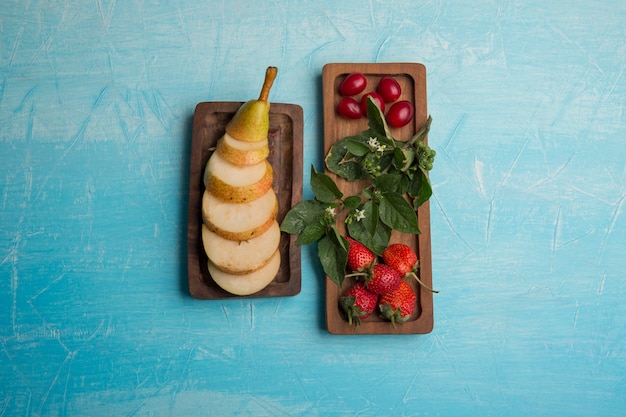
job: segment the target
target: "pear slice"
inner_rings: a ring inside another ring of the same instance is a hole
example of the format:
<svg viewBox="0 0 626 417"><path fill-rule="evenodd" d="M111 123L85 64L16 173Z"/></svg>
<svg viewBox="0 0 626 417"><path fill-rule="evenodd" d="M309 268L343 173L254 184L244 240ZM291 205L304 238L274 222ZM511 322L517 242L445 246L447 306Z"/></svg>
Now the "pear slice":
<svg viewBox="0 0 626 417"><path fill-rule="evenodd" d="M205 168L205 186L211 193L225 202L240 203L248 202L256 199L263 195L271 188L273 180L273 169L270 163L266 160L254 165L244 166L234 165L226 161L217 153L213 153L209 159Z"/></svg>
<svg viewBox="0 0 626 417"><path fill-rule="evenodd" d="M232 294L241 296L250 295L259 292L270 284L276 276L280 268L281 260L280 250L276 250L268 262L259 269L246 274L230 274L219 269L209 260L207 265L210 274L216 284L226 291Z"/></svg>
<svg viewBox="0 0 626 417"><path fill-rule="evenodd" d="M265 79L258 99L248 101L241 106L226 126L225 131L232 137L238 140L252 142L267 140L269 125L269 116L270 104L268 100L271 87L277 75L277 67L268 67L266 71Z"/></svg>
<svg viewBox="0 0 626 417"><path fill-rule="evenodd" d="M206 225L202 225L202 239L204 248L208 257L216 267L225 272L232 274L246 274L258 269L265 265L270 259L278 247L281 233L278 222L274 220L273 224L267 231L256 237L245 241L237 241L225 239L216 233L211 231Z"/></svg>
<svg viewBox="0 0 626 417"><path fill-rule="evenodd" d="M278 212L278 201L274 191L271 187L266 193L257 199L244 203L231 203L225 202L213 195L210 191L206 190L203 195L202 206L203 223L212 231L226 239L241 241L248 240L260 235L269 229L273 224Z"/></svg>
<svg viewBox="0 0 626 417"><path fill-rule="evenodd" d="M225 160L235 165L245 165L245 166L257 164L268 158L270 152L269 147L268 139L256 142L246 142L234 139L230 135L226 133L217 142L216 152Z"/></svg>

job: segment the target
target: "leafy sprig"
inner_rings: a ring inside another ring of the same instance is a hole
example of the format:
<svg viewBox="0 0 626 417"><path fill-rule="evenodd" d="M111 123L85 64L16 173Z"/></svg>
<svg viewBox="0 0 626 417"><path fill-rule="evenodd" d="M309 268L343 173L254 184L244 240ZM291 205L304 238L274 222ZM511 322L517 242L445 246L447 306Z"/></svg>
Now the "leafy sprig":
<svg viewBox="0 0 626 417"><path fill-rule="evenodd" d="M310 186L315 199L300 202L289 211L281 225L281 231L299 236L295 244L302 245L318 242L318 256L326 275L340 287L345 275L348 243L337 227L338 219L344 220L349 235L380 255L388 245L393 230L409 234L420 234L416 212L419 207L431 197L432 191L427 174L432 168L436 153L425 143L432 119L429 115L426 124L408 141L400 141L393 138L382 112L373 100L368 98L368 128L356 135L343 138L332 146L325 158L326 168L335 175L349 181L369 179L366 186L355 195L345 196L331 177L317 171L311 166Z"/></svg>

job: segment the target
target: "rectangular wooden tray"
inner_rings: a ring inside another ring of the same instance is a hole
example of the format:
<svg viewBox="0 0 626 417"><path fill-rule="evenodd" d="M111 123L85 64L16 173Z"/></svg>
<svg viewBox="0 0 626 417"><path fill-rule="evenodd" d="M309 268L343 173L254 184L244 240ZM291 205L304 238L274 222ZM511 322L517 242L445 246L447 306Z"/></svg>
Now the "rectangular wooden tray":
<svg viewBox="0 0 626 417"><path fill-rule="evenodd" d="M225 132L225 126L243 102L204 102L197 105L194 113L190 165L189 201L188 216L188 282L190 294L196 299L222 299L238 297L223 290L213 281L208 271L207 264L208 259L204 251L201 236L202 219L201 210L201 201L204 190L203 177L205 166L211 153L210 149ZM303 112L301 107L293 104L271 103L269 136L270 153L268 160L274 169L273 187L277 195L279 206L277 218L280 224L290 208L302 199ZM282 233L279 246L281 254L281 265L276 277L265 289L246 297L265 297L292 296L298 294L301 288L301 258L300 247L295 244L297 237Z"/></svg>
<svg viewBox="0 0 626 417"><path fill-rule="evenodd" d="M337 114L336 107L341 98L337 91L340 83L346 75L355 72L361 72L366 76L367 86L363 93L375 90L379 80L384 76L393 76L399 83L402 89L402 95L399 100L409 100L414 104L416 113L414 119L407 125L398 129L392 129L393 137L399 140L408 140L424 125L428 117L426 93L426 69L422 64L414 63L333 63L324 65L322 77L323 88L324 150L325 155L333 144L344 137L356 134L367 129L367 117L355 121L343 118ZM384 321L375 314L364 320L358 328L351 327L340 310L339 299L343 293L355 281L346 278L341 289L326 276L326 321L328 331L332 334L356 335L361 334L421 334L431 332L434 324L433 301L433 294L420 286L415 280L408 280L416 292L417 296L416 313L406 322L393 327L390 322ZM419 272L422 281L432 288L432 273L430 219L430 206L428 201L418 209L418 224L422 234L410 235L393 232L391 242L402 242L415 249L421 266ZM364 185L358 182L348 182L326 171L336 182L342 192L346 195L353 195Z"/></svg>

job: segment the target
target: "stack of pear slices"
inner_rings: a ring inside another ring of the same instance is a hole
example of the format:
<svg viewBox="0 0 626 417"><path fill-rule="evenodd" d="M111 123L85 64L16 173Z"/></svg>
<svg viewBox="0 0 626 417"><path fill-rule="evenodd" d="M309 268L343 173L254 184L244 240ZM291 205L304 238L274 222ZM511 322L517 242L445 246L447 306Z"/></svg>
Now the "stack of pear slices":
<svg viewBox="0 0 626 417"><path fill-rule="evenodd" d="M243 296L253 294L268 286L278 273L281 261L279 246L281 230L277 221L278 201L272 186L274 174L272 166L267 160L269 153L268 133L269 127L269 92L277 73L276 67L269 67L266 72L265 80L258 99L249 101L241 106L227 125L225 134L220 138L206 165L204 175L205 190L202 202L202 214L203 218L202 235L203 246L208 258L208 270L216 284L231 294Z"/></svg>

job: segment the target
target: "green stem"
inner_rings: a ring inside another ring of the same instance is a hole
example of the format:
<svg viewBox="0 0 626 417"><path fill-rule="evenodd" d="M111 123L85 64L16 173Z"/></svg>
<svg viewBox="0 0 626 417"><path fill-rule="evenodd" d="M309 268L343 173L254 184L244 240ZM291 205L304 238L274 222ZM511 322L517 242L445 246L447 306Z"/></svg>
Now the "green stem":
<svg viewBox="0 0 626 417"><path fill-rule="evenodd" d="M405 142L406 145L404 147L412 146L417 140L423 140L424 137L428 134L432 120L432 117L429 115L425 124L409 141Z"/></svg>
<svg viewBox="0 0 626 417"><path fill-rule="evenodd" d="M363 277L367 276L367 273L361 272L356 272L358 273L353 273L344 275L345 278L358 277Z"/></svg>
<svg viewBox="0 0 626 417"><path fill-rule="evenodd" d="M415 273L408 273L413 276L419 284L428 290L433 293L438 293L439 291L433 289L427 285L422 281L420 279Z"/></svg>

